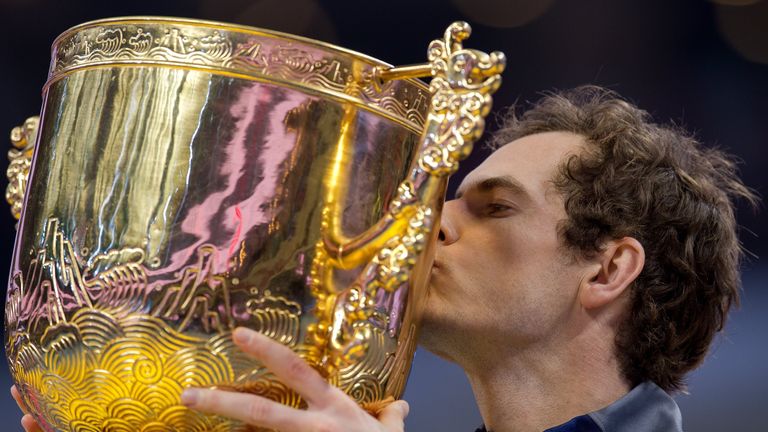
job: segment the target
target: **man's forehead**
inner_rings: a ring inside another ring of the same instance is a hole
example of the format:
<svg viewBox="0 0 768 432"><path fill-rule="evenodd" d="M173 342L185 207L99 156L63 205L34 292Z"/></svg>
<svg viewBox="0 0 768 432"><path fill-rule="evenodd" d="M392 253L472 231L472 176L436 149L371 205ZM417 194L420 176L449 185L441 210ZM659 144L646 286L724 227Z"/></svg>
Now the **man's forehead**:
<svg viewBox="0 0 768 432"><path fill-rule="evenodd" d="M528 194L540 188L543 193L548 190L557 168L567 155L576 154L584 143L584 139L579 135L567 132L546 132L523 137L506 144L492 153L474 170L465 177L457 190L457 197L473 188L484 188L499 187Z"/></svg>
<svg viewBox="0 0 768 432"><path fill-rule="evenodd" d="M542 132L524 136L511 141L495 150L486 160L492 160L499 157L505 157L514 156L516 157L527 156L535 157L540 160L549 159L560 159L561 156L567 153L577 153L585 143L585 138L581 135L575 133L563 131L552 131L548 132Z"/></svg>
<svg viewBox="0 0 768 432"><path fill-rule="evenodd" d="M472 176L470 173L462 182L456 192L456 197L458 198L468 191L472 190L476 190L480 192L485 192L497 189L502 189L522 195L529 195L526 187L517 179L513 175L504 174L496 176L480 174Z"/></svg>
<svg viewBox="0 0 768 432"><path fill-rule="evenodd" d="M485 159L473 170L462 179L457 191L464 191L475 188L489 189L492 186L509 186L524 189L523 184L526 179L515 167L523 162L518 157L518 151L512 148L508 144L503 147L496 150ZM519 156L525 157L525 154Z"/></svg>

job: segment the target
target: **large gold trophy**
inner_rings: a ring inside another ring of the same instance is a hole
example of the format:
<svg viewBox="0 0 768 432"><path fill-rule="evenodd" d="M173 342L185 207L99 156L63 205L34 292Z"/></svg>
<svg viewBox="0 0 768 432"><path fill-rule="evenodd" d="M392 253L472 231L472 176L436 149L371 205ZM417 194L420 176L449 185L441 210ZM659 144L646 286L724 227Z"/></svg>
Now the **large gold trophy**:
<svg viewBox="0 0 768 432"><path fill-rule="evenodd" d="M286 34L213 22L141 17L100 20L73 28L56 39L41 115L13 131L7 197L19 222L6 305L6 348L11 372L29 409L45 431L222 431L251 430L238 422L189 410L179 403L184 387L218 387L253 392L298 408L304 404L298 395L232 345L231 332L237 325L255 329L292 348L331 381L372 412L401 395L410 366L431 263L430 253L448 178L480 135L505 63L502 53L486 54L461 46L471 31L466 23L454 23L428 47L428 64L396 68L341 48ZM414 78L431 74L429 87Z"/></svg>

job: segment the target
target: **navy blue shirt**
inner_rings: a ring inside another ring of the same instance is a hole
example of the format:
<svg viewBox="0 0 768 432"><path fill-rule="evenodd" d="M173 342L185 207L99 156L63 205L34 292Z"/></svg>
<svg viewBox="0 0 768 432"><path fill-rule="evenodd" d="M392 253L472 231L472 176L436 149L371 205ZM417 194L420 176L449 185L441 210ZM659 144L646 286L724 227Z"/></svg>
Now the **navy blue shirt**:
<svg viewBox="0 0 768 432"><path fill-rule="evenodd" d="M646 382L632 389L629 393L612 404L600 410L576 417L561 425L548 429L543 432L682 432L682 418L676 402L663 390L654 383ZM475 432L488 432L484 426Z"/></svg>

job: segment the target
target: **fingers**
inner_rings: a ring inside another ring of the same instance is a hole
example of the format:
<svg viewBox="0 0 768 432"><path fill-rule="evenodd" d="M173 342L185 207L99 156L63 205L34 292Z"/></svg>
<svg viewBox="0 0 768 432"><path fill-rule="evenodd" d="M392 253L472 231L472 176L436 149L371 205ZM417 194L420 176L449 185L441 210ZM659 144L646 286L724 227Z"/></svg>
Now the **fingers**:
<svg viewBox="0 0 768 432"><path fill-rule="evenodd" d="M306 411L295 409L267 399L250 394L224 391L220 390L194 389L187 389L182 394L181 400L184 406L207 413L214 414L236 419L245 422L246 424L281 430L307 430L308 425L312 425L311 419L312 415Z"/></svg>
<svg viewBox="0 0 768 432"><path fill-rule="evenodd" d="M11 394L13 398L16 402L19 408L24 414L28 414L25 405L22 400L21 396L16 386L14 384L11 388Z"/></svg>
<svg viewBox="0 0 768 432"><path fill-rule="evenodd" d="M43 431L34 419L30 414L25 414L22 418L21 422L22 426L26 432L43 432Z"/></svg>
<svg viewBox="0 0 768 432"><path fill-rule="evenodd" d="M299 393L309 406L307 410L298 410L256 395L218 390L198 389L186 389L182 395L182 403L192 409L239 420L247 424L283 431L325 431L354 430L400 432L404 431L404 419L408 412L408 405L403 401L396 402L381 411L378 420L364 411L350 397L331 385L313 368L289 348L257 332L241 327L233 331L233 341L248 355L258 360L284 384Z"/></svg>
<svg viewBox="0 0 768 432"><path fill-rule="evenodd" d="M403 431L405 426L404 421L409 412L409 405L405 400L400 400L392 403L382 410L378 417L379 420L385 427L388 431Z"/></svg>
<svg viewBox="0 0 768 432"><path fill-rule="evenodd" d="M43 432L42 430L34 419L27 411L24 404L20 393L14 384L11 388L11 394L13 398L17 404L24 414L21 420L21 424L26 432Z"/></svg>
<svg viewBox="0 0 768 432"><path fill-rule="evenodd" d="M300 357L289 348L255 331L240 327L233 332L233 341L246 353L259 360L284 384L292 388L301 395L310 406L319 406L329 402L329 394L334 388Z"/></svg>

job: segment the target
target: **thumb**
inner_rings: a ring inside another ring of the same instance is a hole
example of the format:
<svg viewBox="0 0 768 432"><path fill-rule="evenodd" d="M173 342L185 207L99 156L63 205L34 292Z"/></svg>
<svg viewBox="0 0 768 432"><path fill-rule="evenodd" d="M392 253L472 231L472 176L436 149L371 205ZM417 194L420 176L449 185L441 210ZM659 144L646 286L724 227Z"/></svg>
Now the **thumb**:
<svg viewBox="0 0 768 432"><path fill-rule="evenodd" d="M387 430L392 432L399 431L404 431L404 420L409 412L409 404L403 400L398 400L389 405L381 411L378 417L379 421L384 425Z"/></svg>
<svg viewBox="0 0 768 432"><path fill-rule="evenodd" d="M11 394L13 398L17 404L19 408L23 413L24 414L28 414L28 410L26 409L25 404L24 404L20 393L15 384L11 388Z"/></svg>

